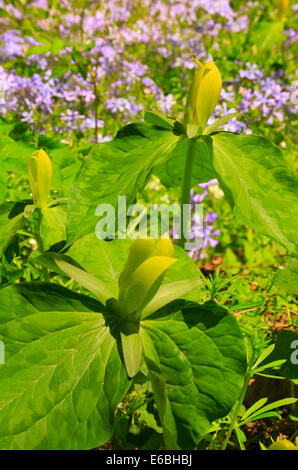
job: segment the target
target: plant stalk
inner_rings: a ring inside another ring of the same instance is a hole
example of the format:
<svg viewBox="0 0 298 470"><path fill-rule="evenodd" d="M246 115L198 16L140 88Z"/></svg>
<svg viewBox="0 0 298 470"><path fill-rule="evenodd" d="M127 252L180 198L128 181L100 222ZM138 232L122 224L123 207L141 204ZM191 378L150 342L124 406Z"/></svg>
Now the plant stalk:
<svg viewBox="0 0 298 470"><path fill-rule="evenodd" d="M227 435L223 444L222 450L225 450L228 444L231 435L235 425L239 412L244 400L247 390L251 376L251 371L250 367L247 371L244 381L243 385L234 413L229 427Z"/></svg>
<svg viewBox="0 0 298 470"><path fill-rule="evenodd" d="M184 205L190 203L190 196L192 176L192 172L194 157L194 152L196 143L196 139L189 139L188 142L187 154L185 163L182 187L180 204L181 214L181 237L179 241L179 246L183 248L187 240L184 234L184 224L185 220L184 213Z"/></svg>
<svg viewBox="0 0 298 470"><path fill-rule="evenodd" d="M95 100L94 98L94 109L95 127L95 142L97 145L98 141L98 107L99 99L97 86L95 74L93 77L92 75L92 79L94 91Z"/></svg>
<svg viewBox="0 0 298 470"><path fill-rule="evenodd" d="M40 234L41 216L42 218L41 210L38 210L38 221L36 233L36 238L38 246L39 251L43 256L45 253L44 247ZM50 280L49 273L47 268L43 266L42 269L43 277L45 282L50 282Z"/></svg>

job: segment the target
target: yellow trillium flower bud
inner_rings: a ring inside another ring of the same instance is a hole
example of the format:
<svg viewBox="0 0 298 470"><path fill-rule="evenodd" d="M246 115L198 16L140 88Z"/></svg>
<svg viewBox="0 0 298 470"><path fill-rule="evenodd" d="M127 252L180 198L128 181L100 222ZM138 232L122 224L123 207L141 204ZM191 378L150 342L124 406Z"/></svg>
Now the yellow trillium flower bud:
<svg viewBox="0 0 298 470"><path fill-rule="evenodd" d="M268 449L269 450L298 450L298 447L296 446L288 440L286 439L277 439L277 441L272 444ZM298 441L297 442L298 444Z"/></svg>
<svg viewBox="0 0 298 470"><path fill-rule="evenodd" d="M218 102L222 87L222 81L220 72L214 62L209 62L204 65L196 59L194 59L198 66L194 73L193 79L189 90L186 107L184 121L185 123L187 136L190 138L194 137L201 126L202 133L205 128L206 128L208 120L213 112Z"/></svg>
<svg viewBox="0 0 298 470"><path fill-rule="evenodd" d="M138 317L144 308L152 299L157 292L161 284L164 275L166 271L177 259L173 258L174 250L173 244L169 238L165 238L158 241L158 243L151 239L139 239L134 241L131 246L130 251L126 265L119 278L119 290L118 305L121 311L127 316L136 312Z"/></svg>
<svg viewBox="0 0 298 470"><path fill-rule="evenodd" d="M287 16L289 5L289 0L276 0L276 4L279 12L280 17L283 19Z"/></svg>
<svg viewBox="0 0 298 470"><path fill-rule="evenodd" d="M170 266L178 260L173 257L174 251L174 247L169 237L161 239L157 244L154 239L138 239L133 242L130 248L127 262L118 280L119 292L118 300L113 299L113 306L118 315L125 321L122 325L121 335L122 350L127 373L131 377L135 376L141 367L143 346L138 323L140 321L142 312L156 294L160 287L165 273Z"/></svg>
<svg viewBox="0 0 298 470"><path fill-rule="evenodd" d="M37 205L42 206L47 206L48 202L48 198L52 179L52 164L46 152L41 149L39 151L35 151L31 156L29 162L29 180L32 193L34 201Z"/></svg>

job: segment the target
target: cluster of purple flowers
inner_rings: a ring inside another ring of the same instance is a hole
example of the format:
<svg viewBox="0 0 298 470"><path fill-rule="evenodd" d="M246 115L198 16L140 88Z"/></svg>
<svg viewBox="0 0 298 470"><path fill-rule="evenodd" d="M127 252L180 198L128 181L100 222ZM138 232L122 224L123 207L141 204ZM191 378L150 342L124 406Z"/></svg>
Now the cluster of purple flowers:
<svg viewBox="0 0 298 470"><path fill-rule="evenodd" d="M195 204L202 204L204 200L209 194L209 187L217 185L217 180L213 179L206 183L204 183L197 185L202 189L198 194L191 190L191 202L193 213L191 220L191 227L190 231L189 242L193 242L195 240L199 240L199 248L191 249L189 252L189 256L196 260L199 259L204 259L206 256L206 250L208 246L213 248L218 245L219 241L218 238L220 234L220 229L214 229L214 223L218 217L217 212L205 212L203 223L202 222L200 213L194 211Z"/></svg>
<svg viewBox="0 0 298 470"><path fill-rule="evenodd" d="M237 6L237 11L232 8L229 0L132 0L86 1L83 8L73 0L61 0L57 3L44 0L31 0L23 12L13 4L0 0L0 9L6 13L0 16L0 116L7 118L18 118L40 133L55 133L70 136L74 133L83 134L85 139L93 140L95 127L99 143L111 139L115 121L118 126L133 119L140 119L145 109L152 108L177 115L181 110L177 104L187 92L186 69L197 67L191 57L194 52L201 61L213 60L209 45L212 38L212 52L218 51L222 33L237 34L248 29L250 8L255 8L255 2ZM219 103L209 123L229 113L240 111L244 113L257 109L256 118L272 125L276 119L282 121L286 113L296 112L289 98L290 89L278 73L268 76L256 64L236 62L239 72L234 80L225 83ZM207 246L215 247L218 242L219 230L213 229L217 214L213 212L206 212L203 229L204 242L200 250L192 250L191 255L196 259L205 257ZM226 131L252 133L250 126L234 118L223 126ZM201 185L202 194L192 194L192 204L203 202L215 180ZM297 33L291 28L284 31L289 45L297 40ZM85 73L77 67L78 55ZM167 87L168 77L174 77L171 87ZM74 46L78 52L76 59L72 54ZM46 44L51 45L43 51L39 48ZM99 111L95 116L95 100ZM179 79L179 88L174 86Z"/></svg>
<svg viewBox="0 0 298 470"><path fill-rule="evenodd" d="M259 68L257 64L245 63L238 62L239 70L239 75L222 90L220 102L216 108L214 113L210 119L210 124L221 117L231 113L240 112L244 114L256 111L254 119L258 121L263 121L268 125L273 125L275 121L282 122L286 116L294 116L297 112L297 106L291 101L290 96L293 91L292 84L285 84L283 78L278 72L274 73L269 76L264 76L264 70ZM248 124L235 118L224 124L224 130L238 133L243 132L247 134L253 133ZM237 97L240 98L236 108L233 104L237 101Z"/></svg>
<svg viewBox="0 0 298 470"><path fill-rule="evenodd" d="M98 87L101 115L97 127L102 129L104 123L106 128L111 116L120 124L141 116L144 109L150 107L159 108L162 112L171 113L177 102L174 94L164 92L163 87L154 80L154 76L175 69L180 71L183 80L183 70L196 67L190 56L194 53L203 60L211 60L212 56L207 54L205 48L206 38L212 37L214 41L213 48L219 47L216 41L221 29L234 33L248 29L247 9L243 7L237 13L231 8L229 0L186 0L153 1L110 0L106 2L87 2L85 10L77 9L73 1L61 0L58 10L52 11L46 0L36 0L29 5L38 10L36 24L44 33L37 35L25 33L16 27L23 19L23 13L14 6L0 0L0 6L8 15L0 17L0 58L0 90L2 98L0 105L0 116L9 117L12 113L41 132L66 133L76 131L86 132L95 128L94 106L95 92L91 73L95 74ZM223 90L221 101L211 119L215 119L227 112L235 112L234 105L240 92L242 98L237 110L244 112L257 108L259 119L267 116L267 123L272 125L275 115L278 120L283 120L284 112L293 112L289 103L289 90L283 83L282 77L268 77L254 64L239 64L239 76ZM84 46L81 51L82 60L88 64L85 77L67 67L58 77L56 72L65 59L69 59L72 49L78 42ZM66 43L53 55L50 51L26 55L31 47L41 45L44 38L51 38L53 34ZM226 125L224 129L235 132L250 132L243 123L233 120ZM25 68L35 72L23 73L14 65L23 60ZM290 42L298 38L293 29L285 30Z"/></svg>
<svg viewBox="0 0 298 470"><path fill-rule="evenodd" d="M87 122L91 130L95 128L94 113L95 91L91 73L95 75L98 84L101 118L106 122L112 117L119 123L127 122L136 116L140 117L145 107L155 107L166 113L171 113L176 103L174 95L169 92L165 93L161 85L154 81L155 73L165 73L170 69L190 69L195 66L190 56L194 53L201 58L207 57L204 44L207 36L216 39L222 27L231 32L237 32L247 27L248 17L231 9L229 0L186 0L152 1L110 0L106 2L85 2L85 9L79 8L75 1L61 0L55 10L51 10L52 3L45 0L36 0L29 3L30 10L25 19L24 13L12 4L0 0L0 7L6 14L0 17L0 81L0 88L6 99L0 110L2 116L9 117L12 113L41 132L65 133L78 130L85 133ZM69 60L73 45L78 46L83 63L89 64L84 79L80 73L72 71L67 66L65 71L57 75L57 71L65 59ZM54 54L49 50L44 52L30 51L32 47L41 45L54 37L66 43ZM23 20L30 21L30 11L34 20L29 31L19 28ZM25 65L19 70L18 65L21 59ZM23 73L24 67L35 72Z"/></svg>
<svg viewBox="0 0 298 470"><path fill-rule="evenodd" d="M266 118L266 124L272 125L274 121L275 116L279 122L283 121L285 113L290 114L294 114L298 111L290 100L291 86L283 84L283 79L276 73L266 77L264 75L264 71L255 64L246 63L239 71L239 76L235 82L238 83L238 89L241 96L241 100L239 104L239 111L245 113L252 110L258 110L258 120Z"/></svg>

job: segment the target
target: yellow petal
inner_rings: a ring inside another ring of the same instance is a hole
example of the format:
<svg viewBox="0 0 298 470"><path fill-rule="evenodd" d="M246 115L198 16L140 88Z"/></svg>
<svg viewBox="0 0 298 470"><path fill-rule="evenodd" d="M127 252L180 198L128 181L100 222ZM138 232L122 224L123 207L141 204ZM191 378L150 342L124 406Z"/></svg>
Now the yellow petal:
<svg viewBox="0 0 298 470"><path fill-rule="evenodd" d="M177 261L177 259L164 256L155 256L147 259L136 269L130 279L125 298L123 299L123 303L120 304L120 308L128 314L128 315L134 312L137 312L139 317L141 312L154 296L160 287L163 277L166 271L171 265Z"/></svg>
<svg viewBox="0 0 298 470"><path fill-rule="evenodd" d="M174 251L174 247L167 233L157 243L152 239L140 239L136 240L132 243L126 265L119 278L119 295L117 303L119 312L127 318L134 314L134 319L140 318L140 313L145 306L152 298L160 287L164 272L177 260L172 258Z"/></svg>
<svg viewBox="0 0 298 470"><path fill-rule="evenodd" d="M161 256L172 257L174 254L174 247L172 242L170 238L165 238L159 240L156 247L153 252L151 256Z"/></svg>
<svg viewBox="0 0 298 470"><path fill-rule="evenodd" d="M133 241L132 245L131 245L127 261L124 269L120 275L118 282L119 286L119 300L123 299L128 284L131 276L136 269L149 257L156 247L156 242L152 239L138 239Z"/></svg>
<svg viewBox="0 0 298 470"><path fill-rule="evenodd" d="M201 78L203 67L200 62L196 61L199 64L199 68L194 71L192 82L189 89L186 106L184 120L186 127L188 137L193 137L197 132L199 128L199 124L198 117L196 110L197 96L198 96Z"/></svg>
<svg viewBox="0 0 298 470"><path fill-rule="evenodd" d="M29 162L28 172L29 174L29 181L32 194L34 200L36 203L37 195L37 156L38 152L34 152L31 156Z"/></svg>
<svg viewBox="0 0 298 470"><path fill-rule="evenodd" d="M203 132L205 129L209 118L213 112L218 102L222 87L222 81L220 73L214 62L209 62L203 66L197 59L194 59L198 65L198 69L195 70L192 82L189 91L186 106L184 120L187 136L190 138L194 137L197 133L200 127Z"/></svg>
<svg viewBox="0 0 298 470"><path fill-rule="evenodd" d="M42 206L47 206L48 202L48 198L50 191L51 184L52 178L52 165L50 160L47 154L41 149L38 154L37 161L37 176L38 196L39 200L38 203Z"/></svg>
<svg viewBox="0 0 298 470"><path fill-rule="evenodd" d="M203 131L206 127L207 123L217 104L219 99L222 87L222 81L220 73L217 67L214 62L209 62L203 66L201 80L198 94L197 99L196 107L198 115L199 124L202 128Z"/></svg>

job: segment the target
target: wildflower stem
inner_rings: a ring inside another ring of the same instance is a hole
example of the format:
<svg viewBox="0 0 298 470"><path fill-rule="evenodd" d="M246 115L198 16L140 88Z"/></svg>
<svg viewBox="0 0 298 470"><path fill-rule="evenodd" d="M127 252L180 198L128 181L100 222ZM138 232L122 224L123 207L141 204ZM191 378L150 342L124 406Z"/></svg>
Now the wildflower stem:
<svg viewBox="0 0 298 470"><path fill-rule="evenodd" d="M94 97L95 95L94 104L94 109L95 127L95 143L99 142L98 141L98 105L99 99L97 85L96 80L96 76L94 75L92 75L92 79L94 91Z"/></svg>
<svg viewBox="0 0 298 470"><path fill-rule="evenodd" d="M252 375L250 367L249 367L246 374L241 392L238 400L234 410L234 414L233 414L229 428L225 440L223 444L222 450L225 450L228 444L231 435L234 428L242 405L245 397L251 376Z"/></svg>
<svg viewBox="0 0 298 470"><path fill-rule="evenodd" d="M183 248L186 241L185 235L184 231L187 231L184 229L185 221L185 216L188 212L184 213L184 205L190 203L190 194L191 188L192 172L194 156L194 152L196 143L196 139L188 139L188 145L187 154L185 163L183 180L182 184L181 201L180 200L181 208L181 237L179 241L179 245Z"/></svg>
<svg viewBox="0 0 298 470"><path fill-rule="evenodd" d="M38 249L41 254L44 255L45 253L44 247L40 234L41 216L42 218L41 210L38 210L38 220L36 232L36 240L38 245ZM42 271L44 280L45 282L49 282L50 281L48 269L46 267L42 267Z"/></svg>

